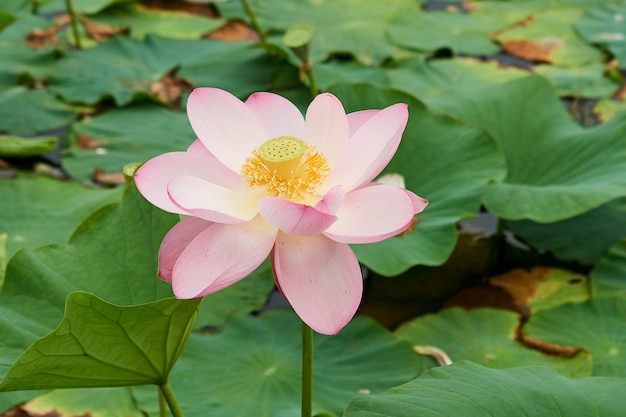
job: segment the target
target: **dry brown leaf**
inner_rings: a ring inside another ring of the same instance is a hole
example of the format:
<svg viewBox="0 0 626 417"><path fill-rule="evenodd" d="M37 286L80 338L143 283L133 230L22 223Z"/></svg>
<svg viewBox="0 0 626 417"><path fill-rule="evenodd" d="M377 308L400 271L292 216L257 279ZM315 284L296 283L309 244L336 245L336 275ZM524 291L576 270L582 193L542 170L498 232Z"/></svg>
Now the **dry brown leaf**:
<svg viewBox="0 0 626 417"><path fill-rule="evenodd" d="M503 50L511 55L525 59L529 61L551 63L552 61L551 55L554 50L558 49L561 45L561 40L551 38L540 41L525 39L499 40Z"/></svg>
<svg viewBox="0 0 626 417"><path fill-rule="evenodd" d="M111 185L124 184L126 181L123 172L106 173L103 169L98 168L94 170L92 177L93 181L99 184L106 185Z"/></svg>
<svg viewBox="0 0 626 417"><path fill-rule="evenodd" d="M217 17L217 13L215 12L214 8L206 4L195 4L182 1L173 2L166 0L142 0L142 5L150 9L157 10L180 11L187 12L187 13L203 15L209 17Z"/></svg>
<svg viewBox="0 0 626 417"><path fill-rule="evenodd" d="M530 270L521 269L516 269L492 278L489 281L492 286L501 288L507 292L512 298L515 305L520 312L524 313L528 312L529 304L534 297L539 285L547 279L550 272L550 268L544 267L535 267Z"/></svg>
<svg viewBox="0 0 626 417"><path fill-rule="evenodd" d="M488 307L513 311L519 313L518 309L509 293L502 289L487 285L476 286L464 288L447 301L444 305L445 308L449 307L456 306L469 310Z"/></svg>
<svg viewBox="0 0 626 417"><path fill-rule="evenodd" d="M36 28L27 34L25 41L27 45L31 48L36 50L43 49L50 45L58 43L57 33L60 27L61 26L56 25L45 29Z"/></svg>
<svg viewBox="0 0 626 417"><path fill-rule="evenodd" d="M620 88L613 96L614 99L622 101L626 99L626 85L622 85Z"/></svg>
<svg viewBox="0 0 626 417"><path fill-rule="evenodd" d="M175 108L179 105L182 93L185 90L189 90L193 87L188 82L176 76L177 68L164 75L159 81L150 82L149 87L149 92L163 102L169 105L170 107Z"/></svg>
<svg viewBox="0 0 626 417"><path fill-rule="evenodd" d="M129 28L125 27L114 27L106 25L93 22L88 19L84 16L80 16L81 22L82 22L89 37L90 37L98 42L102 42L117 34L129 34L130 32Z"/></svg>
<svg viewBox="0 0 626 417"><path fill-rule="evenodd" d="M83 149L94 149L99 147L102 146L102 140L96 139L86 135L79 135L78 142L78 146Z"/></svg>
<svg viewBox="0 0 626 417"><path fill-rule="evenodd" d="M564 357L573 357L585 349L578 347L571 347L554 344L545 342L525 336L521 330L520 332L519 327L516 330L517 336L517 340L521 341L524 345L532 349L538 350L547 354L559 356Z"/></svg>
<svg viewBox="0 0 626 417"><path fill-rule="evenodd" d="M209 33L206 37L217 40L226 41L234 41L245 40L258 41L259 39L258 34L248 26L242 22L233 20L227 22L219 28Z"/></svg>

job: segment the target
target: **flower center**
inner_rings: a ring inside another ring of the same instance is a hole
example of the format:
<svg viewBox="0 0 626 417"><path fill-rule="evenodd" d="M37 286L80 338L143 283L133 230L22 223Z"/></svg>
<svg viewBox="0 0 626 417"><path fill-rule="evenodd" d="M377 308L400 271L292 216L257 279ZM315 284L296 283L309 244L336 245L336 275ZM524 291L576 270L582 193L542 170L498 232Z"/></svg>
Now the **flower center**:
<svg viewBox="0 0 626 417"><path fill-rule="evenodd" d="M250 186L264 188L268 196L278 197L301 203L308 202L325 180L330 171L326 157L322 153L315 151L313 146L306 144L303 140L288 136L281 136L265 142L248 157L242 167L241 173Z"/></svg>

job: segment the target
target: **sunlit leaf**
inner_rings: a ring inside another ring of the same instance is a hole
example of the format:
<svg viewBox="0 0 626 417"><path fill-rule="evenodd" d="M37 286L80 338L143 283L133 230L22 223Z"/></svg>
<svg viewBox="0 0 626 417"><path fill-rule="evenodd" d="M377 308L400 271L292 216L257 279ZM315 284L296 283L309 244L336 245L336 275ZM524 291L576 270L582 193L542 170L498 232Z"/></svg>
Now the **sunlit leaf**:
<svg viewBox="0 0 626 417"><path fill-rule="evenodd" d="M142 417L143 415L136 406L129 388L93 388L89 389L72 389L56 390L42 395L21 405L19 409L32 415L44 415L53 413L61 417L68 416L113 417Z"/></svg>
<svg viewBox="0 0 626 417"><path fill-rule="evenodd" d="M498 369L532 365L549 367L569 377L591 376L592 364L591 356L583 352L572 358L551 356L529 348L516 340L516 328L519 324L519 316L513 312L486 308L467 311L457 307L444 310L439 313L418 318L404 325L396 331L396 335L414 345L433 346L445 351L453 362L469 360L481 365Z"/></svg>
<svg viewBox="0 0 626 417"><path fill-rule="evenodd" d="M561 66L573 67L602 62L605 58L602 52L583 41L573 29L572 25L584 14L581 9L567 8L558 9L554 7L533 13L532 18L522 25L514 25L498 33L496 38L500 43L505 51L513 55L532 61L546 62Z"/></svg>
<svg viewBox="0 0 626 417"><path fill-rule="evenodd" d="M626 374L626 320L626 298L621 298L596 298L583 303L572 303L563 305L554 309L542 311L532 316L524 328L525 333L534 339L549 343L571 347L582 347L593 356L593 375L600 376L615 376L623 378Z"/></svg>
<svg viewBox="0 0 626 417"><path fill-rule="evenodd" d="M536 73L545 77L554 85L559 96L568 96L592 98L608 97L615 93L619 88L619 84L605 76L606 67L600 63L573 68L561 68L550 65L540 65L534 68Z"/></svg>
<svg viewBox="0 0 626 417"><path fill-rule="evenodd" d="M619 113L626 113L626 101L623 100L621 101L609 99L603 99L598 101L595 105L593 109L594 113L603 121L607 121L611 119Z"/></svg>
<svg viewBox="0 0 626 417"><path fill-rule="evenodd" d="M529 367L500 370L485 368L471 362L462 362L453 365L431 369L415 380L381 394L358 396L350 404L343 417L366 417L411 416L430 417L451 416L480 417L491 415L514 417L526 417L532 415L551 417L584 415L591 417L620 417L624 411L622 391L626 388L626 380L617 378L596 378L568 379L549 369L541 367Z"/></svg>

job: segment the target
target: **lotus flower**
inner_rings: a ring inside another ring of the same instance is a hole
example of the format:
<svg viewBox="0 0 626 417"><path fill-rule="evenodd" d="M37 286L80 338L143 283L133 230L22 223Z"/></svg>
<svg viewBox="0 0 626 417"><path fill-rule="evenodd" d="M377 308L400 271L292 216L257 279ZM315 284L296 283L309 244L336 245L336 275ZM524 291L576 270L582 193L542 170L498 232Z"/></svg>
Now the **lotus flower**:
<svg viewBox="0 0 626 417"><path fill-rule="evenodd" d="M187 107L190 123L198 138L186 151L163 154L148 161L135 174L136 185L145 198L161 209L186 216L167 233L159 250L159 276L171 284L176 298L195 298L215 292L243 279L270 256L277 286L303 321L320 334L336 334L355 314L362 296L362 278L359 264L348 244L377 242L402 232L410 226L415 214L423 210L427 202L404 188L372 181L388 163L398 147L408 116L407 105L398 104L379 110L369 110L346 114L340 101L332 94L321 94L309 105L305 119L297 108L285 98L271 93L255 93L244 102L225 91L212 88L197 88L190 94Z"/></svg>

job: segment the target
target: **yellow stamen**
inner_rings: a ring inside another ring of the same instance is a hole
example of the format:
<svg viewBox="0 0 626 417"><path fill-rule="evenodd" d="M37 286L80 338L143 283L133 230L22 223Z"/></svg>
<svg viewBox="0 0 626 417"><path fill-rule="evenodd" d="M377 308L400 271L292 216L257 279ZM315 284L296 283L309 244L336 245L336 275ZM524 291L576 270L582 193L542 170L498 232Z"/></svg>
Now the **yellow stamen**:
<svg viewBox="0 0 626 417"><path fill-rule="evenodd" d="M300 203L309 201L323 183L330 171L326 157L322 153L315 151L314 147L297 138L286 136L281 136L265 142L248 157L242 167L242 175L247 181L250 186L264 188L267 195L283 198Z"/></svg>

